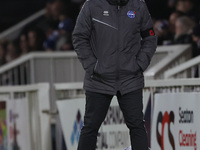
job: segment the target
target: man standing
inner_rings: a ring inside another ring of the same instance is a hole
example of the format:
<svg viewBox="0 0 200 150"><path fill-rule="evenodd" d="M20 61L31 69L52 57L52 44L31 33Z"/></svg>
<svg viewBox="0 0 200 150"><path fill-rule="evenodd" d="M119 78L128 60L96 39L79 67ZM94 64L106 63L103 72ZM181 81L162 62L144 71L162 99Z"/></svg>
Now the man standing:
<svg viewBox="0 0 200 150"><path fill-rule="evenodd" d="M73 42L75 50L82 65L86 72L84 80L84 88L86 91L86 104L84 120L84 125L82 129L79 141L78 150L95 150L98 131L101 125L104 120L111 102L112 97L116 94L119 105L123 113L126 124L130 131L130 136L132 148L134 150L148 150L148 145L147 134L144 125L143 115L142 90L144 86L144 81L143 72L148 66L157 46L156 37L154 33L152 21L144 0L87 0L84 5L78 17L73 34Z"/></svg>

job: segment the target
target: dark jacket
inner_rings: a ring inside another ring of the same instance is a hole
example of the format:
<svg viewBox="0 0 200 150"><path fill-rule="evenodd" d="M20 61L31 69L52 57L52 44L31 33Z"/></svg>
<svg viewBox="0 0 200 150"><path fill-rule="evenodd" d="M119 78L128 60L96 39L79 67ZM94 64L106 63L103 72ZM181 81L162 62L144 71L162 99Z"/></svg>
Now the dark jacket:
<svg viewBox="0 0 200 150"><path fill-rule="evenodd" d="M73 42L75 50L82 65L86 72L84 82L84 89L90 91L115 95L118 90L123 94L145 87L144 86L144 81L143 72L148 66L157 46L156 37L154 34L152 21L144 0L124 0L118 4L118 0L87 0L84 5L78 17L73 34Z"/></svg>

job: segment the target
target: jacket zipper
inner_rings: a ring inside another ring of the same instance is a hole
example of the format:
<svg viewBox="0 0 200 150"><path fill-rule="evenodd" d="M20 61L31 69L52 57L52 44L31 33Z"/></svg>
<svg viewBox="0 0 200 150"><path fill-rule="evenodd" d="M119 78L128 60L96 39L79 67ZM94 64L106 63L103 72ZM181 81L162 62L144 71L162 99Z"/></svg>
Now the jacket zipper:
<svg viewBox="0 0 200 150"><path fill-rule="evenodd" d="M120 65L119 60L120 62L119 58L119 54L120 50L119 51L120 46L119 48L120 43L119 45L120 39L120 7L118 4L117 9L117 13L118 27L118 33L117 37L118 35L117 39L118 37L117 44L117 60L116 75L116 81L117 87L116 85L117 90L116 88L117 92L119 89L119 63Z"/></svg>

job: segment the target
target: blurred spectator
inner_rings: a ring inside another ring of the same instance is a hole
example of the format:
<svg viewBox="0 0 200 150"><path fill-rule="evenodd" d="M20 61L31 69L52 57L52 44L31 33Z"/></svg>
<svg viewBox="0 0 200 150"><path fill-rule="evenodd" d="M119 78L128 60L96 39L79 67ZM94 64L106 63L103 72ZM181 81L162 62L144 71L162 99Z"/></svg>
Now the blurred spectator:
<svg viewBox="0 0 200 150"><path fill-rule="evenodd" d="M51 14L52 18L54 21L58 21L59 19L59 17L64 8L64 7L63 3L59 0L56 0L51 6Z"/></svg>
<svg viewBox="0 0 200 150"><path fill-rule="evenodd" d="M60 22L58 26L58 30L59 29L61 34L65 33L66 31L71 33L73 31L75 24L73 20L67 15L69 14L65 14L68 12L63 12L59 17Z"/></svg>
<svg viewBox="0 0 200 150"><path fill-rule="evenodd" d="M175 29L174 44L187 44L192 43L192 35L193 29L195 25L195 22L193 20L186 16L181 16L183 17L179 17L176 21L175 25Z"/></svg>
<svg viewBox="0 0 200 150"><path fill-rule="evenodd" d="M57 30L54 30L49 36L47 33L47 38L44 43L44 47L46 51L63 50L72 50L72 43L71 38L72 34L75 24L73 20L73 19L70 18L70 14L69 9L68 10L66 6L66 10L62 11L59 16L59 21L60 21L58 25Z"/></svg>
<svg viewBox="0 0 200 150"><path fill-rule="evenodd" d="M167 20L157 20L154 25L155 33L158 37L158 45L167 45L172 43L171 40L172 42L173 38L170 32L169 31L169 24Z"/></svg>
<svg viewBox="0 0 200 150"><path fill-rule="evenodd" d="M177 0L176 10L181 12L183 13L189 17L190 17L196 21L197 22L199 22L200 16L200 8L198 4L197 6L197 1L195 0Z"/></svg>
<svg viewBox="0 0 200 150"><path fill-rule="evenodd" d="M24 55L28 53L29 51L28 47L28 43L26 34L21 34L19 38L20 38L19 41L19 46L21 53L21 55Z"/></svg>
<svg viewBox="0 0 200 150"><path fill-rule="evenodd" d="M168 7L172 9L174 9L176 5L176 0L168 0Z"/></svg>
<svg viewBox="0 0 200 150"><path fill-rule="evenodd" d="M5 58L6 54L7 42L6 40L2 40L1 42L0 40L0 66L4 65L6 62Z"/></svg>
<svg viewBox="0 0 200 150"><path fill-rule="evenodd" d="M183 16L183 13L176 11L172 13L169 18L169 27L170 31L174 36L175 32L175 25L177 18L180 18L178 17Z"/></svg>
<svg viewBox="0 0 200 150"><path fill-rule="evenodd" d="M45 14L48 24L49 22L50 28L54 30L58 28L57 27L59 22L59 17L64 10L65 12L67 4L64 3L64 1L58 0L53 0L55 1L51 1L46 4L46 16Z"/></svg>
<svg viewBox="0 0 200 150"><path fill-rule="evenodd" d="M58 26L59 35L58 39L56 43L56 49L59 50L71 50L72 48L72 33L75 25L74 21L67 16L67 14L64 14L60 15L60 22Z"/></svg>
<svg viewBox="0 0 200 150"><path fill-rule="evenodd" d="M13 42L8 42L6 55L5 60L6 58L6 63L10 62L15 59L19 56L19 52L17 48L16 47L15 43Z"/></svg>
<svg viewBox="0 0 200 150"><path fill-rule="evenodd" d="M194 44L193 47L193 57L199 56L200 54L200 25L196 25L193 30L193 37L192 35ZM195 67L194 68L194 76L195 78L199 78L199 72L200 74L199 69L199 67L197 66Z"/></svg>
<svg viewBox="0 0 200 150"><path fill-rule="evenodd" d="M193 30L193 41L197 43L197 44L200 49L200 25L196 25Z"/></svg>
<svg viewBox="0 0 200 150"><path fill-rule="evenodd" d="M187 11L185 7L188 7L186 6L185 5L185 0L177 0L176 9L176 10L181 12L186 13Z"/></svg>
<svg viewBox="0 0 200 150"><path fill-rule="evenodd" d="M57 28L59 28L58 32L59 30L59 35L58 39L56 43L56 49L59 50L71 50L72 48L72 43L71 39L72 33L74 26L74 22L70 19L68 18L64 20L59 23L59 27Z"/></svg>
<svg viewBox="0 0 200 150"><path fill-rule="evenodd" d="M58 31L53 31L55 32L51 32L53 33L47 36L49 37L45 40L43 46L44 44L44 49L47 51L53 51L57 48L55 48L56 46L56 42L58 38L59 34Z"/></svg>
<svg viewBox="0 0 200 150"><path fill-rule="evenodd" d="M59 23L58 28L59 29L55 31L50 35L49 36L47 40L45 40L44 45L45 50L49 51L60 50L71 50L72 48L72 44L71 37L74 26L74 22L69 18L67 18L65 19Z"/></svg>
<svg viewBox="0 0 200 150"><path fill-rule="evenodd" d="M193 37L192 35L193 39L193 40L195 44L195 48L193 53L193 57L195 57L199 55L200 55L200 25L198 25L194 27L193 32Z"/></svg>
<svg viewBox="0 0 200 150"><path fill-rule="evenodd" d="M28 46L31 52L32 51L39 51L44 50L43 45L43 44L45 37L43 31L38 28L32 28L34 29L30 29L28 32Z"/></svg>

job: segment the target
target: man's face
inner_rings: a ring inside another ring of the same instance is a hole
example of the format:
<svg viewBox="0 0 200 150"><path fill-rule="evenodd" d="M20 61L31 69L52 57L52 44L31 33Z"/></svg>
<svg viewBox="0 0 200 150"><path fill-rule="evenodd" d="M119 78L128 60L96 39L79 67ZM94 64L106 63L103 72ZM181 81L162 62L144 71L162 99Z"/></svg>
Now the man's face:
<svg viewBox="0 0 200 150"><path fill-rule="evenodd" d="M30 47L35 46L36 40L36 36L35 32L31 31L28 33L29 46L32 46Z"/></svg>
<svg viewBox="0 0 200 150"><path fill-rule="evenodd" d="M192 1L191 3L191 0L185 0L184 3L185 11L188 12L192 9L194 5Z"/></svg>
<svg viewBox="0 0 200 150"><path fill-rule="evenodd" d="M176 7L177 10L181 12L186 13L190 11L193 7L194 6L193 2L190 1L192 0L180 0L182 1L178 1Z"/></svg>
<svg viewBox="0 0 200 150"><path fill-rule="evenodd" d="M27 48L27 40L25 35L21 35L20 38L20 46L21 50L23 50Z"/></svg>
<svg viewBox="0 0 200 150"><path fill-rule="evenodd" d="M193 35L192 37L194 42L198 43L197 42L199 41L200 37Z"/></svg>
<svg viewBox="0 0 200 150"><path fill-rule="evenodd" d="M177 10L181 12L185 12L185 5L184 1L178 1L176 7Z"/></svg>
<svg viewBox="0 0 200 150"><path fill-rule="evenodd" d="M1 60L4 56L5 54L5 52L4 48L0 45L0 58Z"/></svg>

